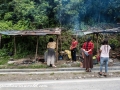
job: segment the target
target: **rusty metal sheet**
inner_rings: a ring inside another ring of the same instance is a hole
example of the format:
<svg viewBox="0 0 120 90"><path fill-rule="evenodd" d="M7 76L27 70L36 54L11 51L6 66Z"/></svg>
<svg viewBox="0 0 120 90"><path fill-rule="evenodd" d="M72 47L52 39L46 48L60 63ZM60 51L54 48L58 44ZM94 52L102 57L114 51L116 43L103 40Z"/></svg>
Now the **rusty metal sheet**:
<svg viewBox="0 0 120 90"><path fill-rule="evenodd" d="M32 30L28 30L24 31L26 30L22 31L13 31L15 30L11 31L0 31L0 34L7 35L49 35L49 34L53 35L51 34L56 35L60 35L61 33L61 29L59 28L52 28L48 29L44 29Z"/></svg>

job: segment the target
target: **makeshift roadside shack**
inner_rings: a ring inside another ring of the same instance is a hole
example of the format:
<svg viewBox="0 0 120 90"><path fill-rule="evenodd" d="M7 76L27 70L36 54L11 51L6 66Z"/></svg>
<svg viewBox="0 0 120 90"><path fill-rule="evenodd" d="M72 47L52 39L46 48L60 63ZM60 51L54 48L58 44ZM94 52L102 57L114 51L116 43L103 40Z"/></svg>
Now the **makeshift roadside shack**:
<svg viewBox="0 0 120 90"><path fill-rule="evenodd" d="M97 51L98 49L98 38L99 34L103 34L107 33L105 34L109 33L108 34L112 33L112 34L116 33L120 33L120 27L116 28L109 29L101 30L94 30L96 29L84 31L81 30L77 30L75 33L76 37L80 35L81 36L91 34L95 35L96 33L97 38L97 42L96 40L97 44Z"/></svg>
<svg viewBox="0 0 120 90"><path fill-rule="evenodd" d="M7 35L14 36L14 54L16 54L16 36L22 36L20 37L25 36L37 36L37 40L36 43L37 41L36 46L35 60L36 60L38 53L38 45L39 41L38 43L39 36L52 35L56 35L57 39L56 40L56 57L58 61L58 43L59 35L61 35L61 28L46 28L48 29L44 29L32 30L28 30L18 31L14 30L10 31L0 31L0 47L1 45L1 41L2 35Z"/></svg>
<svg viewBox="0 0 120 90"><path fill-rule="evenodd" d="M76 31L74 31L74 35L76 35L77 38L78 38L78 36L82 36L83 37L83 36L86 36L86 35L93 34L93 40L95 38L96 35L96 41L93 42L96 42L97 45L96 45L96 48L97 50L96 51L98 52L99 44L98 40L100 39L98 37L102 34L103 36L107 34L117 34L120 33L120 27L117 27L117 28L112 28L112 29L105 29L105 30L96 30L97 29L87 30L87 31L83 31L83 30L76 30ZM103 38L104 38L104 37Z"/></svg>

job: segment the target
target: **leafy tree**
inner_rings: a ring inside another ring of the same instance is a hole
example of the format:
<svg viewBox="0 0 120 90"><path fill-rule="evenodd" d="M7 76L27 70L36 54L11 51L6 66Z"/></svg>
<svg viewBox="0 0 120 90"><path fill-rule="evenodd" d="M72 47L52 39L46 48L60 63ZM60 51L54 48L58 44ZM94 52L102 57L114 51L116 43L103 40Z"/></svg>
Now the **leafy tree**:
<svg viewBox="0 0 120 90"><path fill-rule="evenodd" d="M102 27L103 29L103 25L107 25L108 23L112 23L112 24L116 23L120 23L120 0L0 0L0 31L3 30L28 30L32 29L33 30L42 28L59 27L64 27L68 30L69 30L68 32L66 31L62 33L62 35L64 38L61 44L62 48L61 47L62 50L69 49L68 45L70 44L71 36L72 34L73 33L69 32L71 30L80 30L80 29L84 30L88 30L89 27ZM19 49L18 53L20 53L24 50L25 50L25 54L28 53L32 53L26 50L30 50L29 48L34 47L36 43L36 39L32 37L28 37L30 38L26 38L26 40L23 39L17 39L19 40L17 44L19 48L18 51ZM41 48L40 53L43 53L43 50L45 50L45 46L44 48L42 44L46 44L46 42L44 39L44 37L39 37L40 44L39 44ZM5 44L9 46L7 50L11 50L10 46L12 46L12 42ZM26 44L29 40L30 43ZM116 42L118 46L119 46L119 43ZM81 38L79 41L80 42L81 41L82 42ZM48 39L50 37L47 37L47 41ZM30 41L32 40L32 42L31 43ZM113 42L114 40L110 41ZM33 53L34 51L31 50Z"/></svg>
<svg viewBox="0 0 120 90"><path fill-rule="evenodd" d="M40 28L47 27L46 25L48 24L48 20L47 11L46 12L48 5L48 3L44 0L41 1L41 0L36 1L32 0L13 0L7 4L8 6L8 12L4 12L0 14L1 18L3 18L4 21L11 21L13 25L12 28L15 29L20 30L29 29L27 28L31 29ZM37 2L39 1L39 3L35 3ZM17 27L19 28L16 28Z"/></svg>

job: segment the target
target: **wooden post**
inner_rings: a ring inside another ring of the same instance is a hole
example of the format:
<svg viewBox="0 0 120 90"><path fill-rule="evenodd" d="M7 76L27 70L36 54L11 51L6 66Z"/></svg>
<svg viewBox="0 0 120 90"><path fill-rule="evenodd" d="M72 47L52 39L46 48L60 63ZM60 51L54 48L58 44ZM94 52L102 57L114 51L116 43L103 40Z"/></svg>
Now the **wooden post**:
<svg viewBox="0 0 120 90"><path fill-rule="evenodd" d="M47 50L47 45L48 41L47 43L47 38L45 34L45 43L46 41L45 46L45 50Z"/></svg>
<svg viewBox="0 0 120 90"><path fill-rule="evenodd" d="M61 34L60 35L60 51L62 51L62 45Z"/></svg>
<svg viewBox="0 0 120 90"><path fill-rule="evenodd" d="M2 35L0 33L0 50L1 48L1 39Z"/></svg>
<svg viewBox="0 0 120 90"><path fill-rule="evenodd" d="M78 43L77 47L78 51L78 53L80 53L80 49L78 39L78 33L76 33L76 40Z"/></svg>
<svg viewBox="0 0 120 90"><path fill-rule="evenodd" d="M16 39L14 35L14 53L16 56Z"/></svg>
<svg viewBox="0 0 120 90"><path fill-rule="evenodd" d="M35 59L36 61L38 50L38 44L39 36L37 36L37 38L36 49Z"/></svg>
<svg viewBox="0 0 120 90"><path fill-rule="evenodd" d="M97 53L98 51L98 39L99 33L95 34L97 35Z"/></svg>
<svg viewBox="0 0 120 90"><path fill-rule="evenodd" d="M56 35L57 39L56 37L56 63L58 60L58 35Z"/></svg>

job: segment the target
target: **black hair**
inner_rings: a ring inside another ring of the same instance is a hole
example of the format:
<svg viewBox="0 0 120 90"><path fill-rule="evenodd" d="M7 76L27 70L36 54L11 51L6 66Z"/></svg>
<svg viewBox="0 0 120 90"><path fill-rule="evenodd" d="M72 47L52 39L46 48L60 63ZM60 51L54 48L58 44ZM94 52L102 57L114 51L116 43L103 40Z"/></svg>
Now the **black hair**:
<svg viewBox="0 0 120 90"><path fill-rule="evenodd" d="M91 37L88 37L87 40L87 42L90 42L92 40Z"/></svg>
<svg viewBox="0 0 120 90"><path fill-rule="evenodd" d="M103 45L108 45L108 40L106 38L103 42Z"/></svg>
<svg viewBox="0 0 120 90"><path fill-rule="evenodd" d="M108 52L108 40L106 39L105 39L104 38L103 45L107 45L107 47L105 47L104 48L105 51L106 49L107 48L107 50L106 52Z"/></svg>
<svg viewBox="0 0 120 90"><path fill-rule="evenodd" d="M77 40L75 39L77 38L73 37L74 40Z"/></svg>
<svg viewBox="0 0 120 90"><path fill-rule="evenodd" d="M53 38L49 38L49 42L53 42L54 41Z"/></svg>

